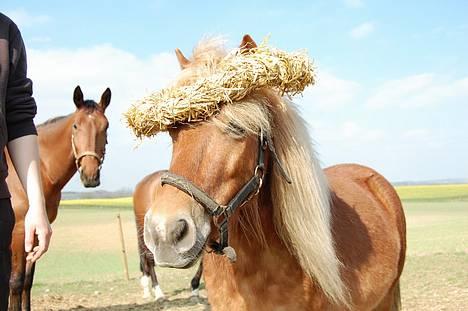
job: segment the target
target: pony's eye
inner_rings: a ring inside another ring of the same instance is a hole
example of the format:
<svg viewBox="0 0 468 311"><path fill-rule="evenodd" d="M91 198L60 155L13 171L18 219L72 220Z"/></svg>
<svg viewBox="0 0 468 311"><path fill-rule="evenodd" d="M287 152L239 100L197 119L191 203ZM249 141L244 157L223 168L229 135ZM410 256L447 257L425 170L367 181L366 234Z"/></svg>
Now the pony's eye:
<svg viewBox="0 0 468 311"><path fill-rule="evenodd" d="M228 131L229 132L235 135L240 136L244 136L245 134L245 130L238 124L234 122L229 122L227 129Z"/></svg>
<svg viewBox="0 0 468 311"><path fill-rule="evenodd" d="M73 124L72 128L73 126L73 129L77 130L76 129L78 128L76 124Z"/></svg>

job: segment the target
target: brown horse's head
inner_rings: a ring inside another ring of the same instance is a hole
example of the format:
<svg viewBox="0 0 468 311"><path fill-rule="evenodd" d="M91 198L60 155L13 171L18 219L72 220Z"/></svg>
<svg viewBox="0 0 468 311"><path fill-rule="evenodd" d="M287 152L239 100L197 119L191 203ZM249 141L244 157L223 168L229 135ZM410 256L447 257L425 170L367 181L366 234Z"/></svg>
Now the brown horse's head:
<svg viewBox="0 0 468 311"><path fill-rule="evenodd" d="M186 125L174 128L169 131L173 144L172 158L169 171L185 178L202 190L217 202L224 205L228 203L249 179L253 176L257 161L258 141L258 132L245 130L242 125L226 121L229 117L223 110L219 116L207 121L198 123L193 126ZM165 185L156 189L154 204L145 217L145 226L144 235L146 244L155 256L155 260L158 265L182 268L191 266L199 256L209 238L214 240L218 238L218 232L212 219L205 209L190 196L177 188L169 185ZM188 71L199 72L197 62L191 63L177 50L176 51L181 67ZM231 222L235 222L240 210L248 207L244 206L239 208L232 217ZM243 41L242 46L247 45Z"/></svg>
<svg viewBox="0 0 468 311"><path fill-rule="evenodd" d="M111 98L111 92L108 87L102 95L99 104L92 100L84 100L82 91L78 85L74 91L73 99L77 109L73 115L74 121L72 127L72 146L77 168L80 174L81 181L85 187L97 187L100 183L100 169L104 158L107 141L107 131L109 123L104 113L110 102Z"/></svg>

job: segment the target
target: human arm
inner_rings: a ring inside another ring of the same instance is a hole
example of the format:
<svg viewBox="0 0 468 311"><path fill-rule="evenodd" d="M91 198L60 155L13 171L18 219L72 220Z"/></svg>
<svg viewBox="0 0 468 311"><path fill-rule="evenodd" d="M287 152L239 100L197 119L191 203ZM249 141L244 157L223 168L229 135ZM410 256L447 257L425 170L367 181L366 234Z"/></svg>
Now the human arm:
<svg viewBox="0 0 468 311"><path fill-rule="evenodd" d="M10 50L11 64L6 95L5 114L8 136L8 142L7 147L14 167L26 193L29 201L29 208L25 220L25 251L30 252L28 259L35 261L48 249L51 233L50 225L47 217L40 173L40 165L36 130L33 121L36 111L36 104L32 95L32 81L27 78L27 68L25 47L18 29L13 25L10 43ZM39 245L33 251L34 239L37 234Z"/></svg>
<svg viewBox="0 0 468 311"><path fill-rule="evenodd" d="M40 166L37 139L37 135L27 135L14 139L8 143L8 149L10 156L19 178L27 195L29 203L29 208L25 218L25 251L29 253L27 259L34 262L42 256L48 249L52 232L47 215L40 174ZM38 241L38 246L33 249L34 241L36 234Z"/></svg>

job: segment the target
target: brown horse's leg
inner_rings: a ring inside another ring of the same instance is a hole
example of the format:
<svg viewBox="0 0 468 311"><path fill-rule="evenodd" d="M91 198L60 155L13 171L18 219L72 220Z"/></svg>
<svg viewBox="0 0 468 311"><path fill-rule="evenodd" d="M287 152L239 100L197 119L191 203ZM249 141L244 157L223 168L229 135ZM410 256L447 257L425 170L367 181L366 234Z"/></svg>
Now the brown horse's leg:
<svg viewBox="0 0 468 311"><path fill-rule="evenodd" d="M10 298L9 311L21 311L22 303L22 295L24 283L24 272L26 263L25 258L26 258L26 254L24 250L24 234L23 230L18 229L23 225L18 223L13 232L13 238L11 246L12 252L12 267L10 279Z"/></svg>
<svg viewBox="0 0 468 311"><path fill-rule="evenodd" d="M145 260L145 255L140 252L140 269L142 273L142 275L140 279L140 283L143 288L143 298L147 299L151 297L150 282L150 277L148 272L147 272Z"/></svg>
<svg viewBox="0 0 468 311"><path fill-rule="evenodd" d="M154 267L154 260L149 249L145 245L142 232L143 232L143 221L136 221L137 231L137 237L138 247L140 258L140 269L142 273L142 276L140 280L140 283L143 288L143 298L151 298L151 289L152 287L156 300L165 299L164 294L160 288L158 282ZM151 281L151 288L150 285L150 279Z"/></svg>
<svg viewBox="0 0 468 311"><path fill-rule="evenodd" d="M151 280L153 290L155 297L156 300L165 299L165 296L160 287L158 281L157 277L154 266L155 268L154 260L150 254L146 254L145 257L146 266L147 272L145 272L150 274Z"/></svg>
<svg viewBox="0 0 468 311"><path fill-rule="evenodd" d="M199 296L199 290L200 280L202 275L203 267L203 259L202 259L199 266L197 271L191 281L191 287L192 291L191 295L196 297Z"/></svg>
<svg viewBox="0 0 468 311"><path fill-rule="evenodd" d="M26 261L25 277L23 291L22 299L22 303L23 311L30 311L31 309L31 290L33 282L34 275L35 269L35 263L27 262Z"/></svg>
<svg viewBox="0 0 468 311"><path fill-rule="evenodd" d="M165 298L164 294L159 286L157 277L154 268L154 261L149 251L142 240L143 239L139 234L138 240L140 259L140 269L142 273L142 276L140 280L140 283L143 288L143 298L151 298L151 289L153 289L156 300ZM151 281L151 287L150 286L150 279Z"/></svg>

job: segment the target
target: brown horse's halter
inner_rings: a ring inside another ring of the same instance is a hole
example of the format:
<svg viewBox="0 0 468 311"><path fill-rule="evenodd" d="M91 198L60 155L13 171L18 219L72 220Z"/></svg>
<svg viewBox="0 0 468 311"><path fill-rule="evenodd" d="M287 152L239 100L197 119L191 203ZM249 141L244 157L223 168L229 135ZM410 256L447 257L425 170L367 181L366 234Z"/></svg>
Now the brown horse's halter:
<svg viewBox="0 0 468 311"><path fill-rule="evenodd" d="M81 159L86 156L90 156L96 158L99 164L98 170L101 170L103 162L104 162L105 154L105 150L102 155L103 156L99 156L96 152L92 151L84 151L78 154L75 143L74 136L75 125L73 125L71 139L72 148L75 160L76 167L79 172L81 166L80 163Z"/></svg>
<svg viewBox="0 0 468 311"><path fill-rule="evenodd" d="M232 262L236 262L236 253L234 249L228 245L228 222L230 217L235 211L239 207L244 205L254 196L258 194L262 185L265 174L264 151L268 148L274 160L278 165L282 176L288 183L292 183L290 179L279 161L272 144L269 139L265 139L263 133L260 133L259 137L257 163L253 175L235 196L231 199L227 205L223 205L218 203L202 190L185 178L169 172L165 173L161 178L161 185L167 184L175 187L187 194L204 207L208 214L214 218L214 222L219 231L220 237L220 241L211 241L209 244L215 254L225 254ZM223 220L219 221L220 217Z"/></svg>

